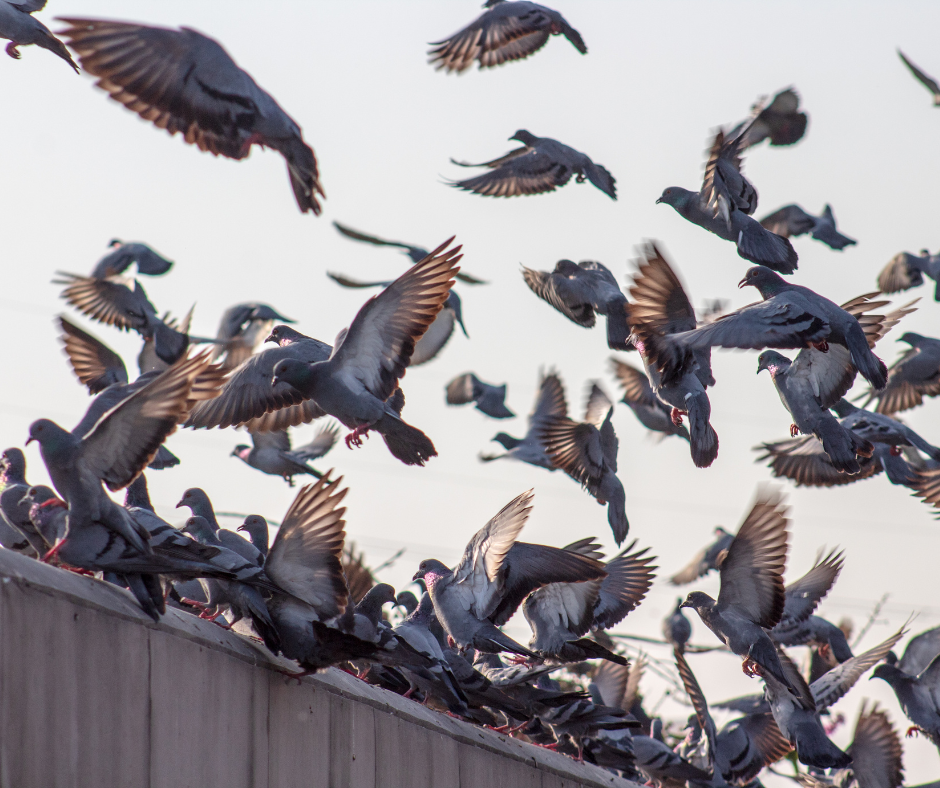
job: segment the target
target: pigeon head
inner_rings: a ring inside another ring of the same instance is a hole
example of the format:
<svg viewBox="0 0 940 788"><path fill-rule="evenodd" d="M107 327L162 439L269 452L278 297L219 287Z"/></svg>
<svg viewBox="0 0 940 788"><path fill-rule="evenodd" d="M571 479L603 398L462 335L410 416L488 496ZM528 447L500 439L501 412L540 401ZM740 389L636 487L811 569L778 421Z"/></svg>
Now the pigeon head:
<svg viewBox="0 0 940 788"><path fill-rule="evenodd" d="M194 515L187 519L181 530L189 535L198 542L209 545L217 545L221 544L209 523L204 517Z"/></svg>
<svg viewBox="0 0 940 788"><path fill-rule="evenodd" d="M418 608L419 604L418 600L414 593L407 591L401 591L396 597L396 606L404 608L407 614L411 614Z"/></svg>
<svg viewBox="0 0 940 788"><path fill-rule="evenodd" d="M499 432L491 439L498 442L506 449L510 450L521 444L522 440L509 435L503 432Z"/></svg>
<svg viewBox="0 0 940 788"><path fill-rule="evenodd" d="M924 338L923 336L913 332L906 332L896 341L906 343L915 348Z"/></svg>
<svg viewBox="0 0 940 788"><path fill-rule="evenodd" d="M571 260L565 259L557 261L554 272L567 276L576 276L579 274L583 273L583 269Z"/></svg>
<svg viewBox="0 0 940 788"><path fill-rule="evenodd" d="M316 373L312 370L316 365L295 359L282 359L274 366L272 381L272 387L282 382L301 390L305 389Z"/></svg>
<svg viewBox="0 0 940 788"><path fill-rule="evenodd" d="M0 480L6 484L25 483L25 456L19 448L13 447L4 451L0 457Z"/></svg>
<svg viewBox="0 0 940 788"><path fill-rule="evenodd" d="M373 624L377 624L381 616L381 611L384 604L391 603L395 603L396 599L395 590L392 586L386 583L378 583L369 590L356 606L356 613L366 616Z"/></svg>
<svg viewBox="0 0 940 788"><path fill-rule="evenodd" d="M505 1L506 0L486 0L482 7L485 8L491 8Z"/></svg>
<svg viewBox="0 0 940 788"><path fill-rule="evenodd" d="M692 198L697 197L697 193L688 190L681 187L667 187L656 201L656 204L664 203L678 209L688 204Z"/></svg>
<svg viewBox="0 0 940 788"><path fill-rule="evenodd" d="M64 448L68 446L70 442L71 434L49 419L39 419L31 424L29 428L29 436L25 444L37 441L43 449L54 450Z"/></svg>
<svg viewBox="0 0 940 788"><path fill-rule="evenodd" d="M748 286L753 286L757 288L765 300L786 289L789 285L783 278L769 268L762 266L754 266L748 270L742 279L738 284L739 289Z"/></svg>
<svg viewBox="0 0 940 788"><path fill-rule="evenodd" d="M764 370L768 370L773 379L776 375L787 370L791 364L791 360L774 350L765 350L758 356L758 365L757 374Z"/></svg>
<svg viewBox="0 0 940 788"><path fill-rule="evenodd" d="M253 545L261 550L260 544L267 547L268 541L268 525L266 519L258 515L249 515L242 524L235 530L247 533Z"/></svg>
<svg viewBox="0 0 940 788"><path fill-rule="evenodd" d="M117 247L123 245L123 243L120 239L114 238L108 243L108 247L111 248Z"/></svg>
<svg viewBox="0 0 940 788"><path fill-rule="evenodd" d="M521 142L525 145L531 145L538 139L532 134L528 130L520 129L508 139Z"/></svg>
<svg viewBox="0 0 940 788"><path fill-rule="evenodd" d="M892 650L893 651L889 651L885 657L885 663L890 666L896 666L899 660L896 653Z"/></svg>
<svg viewBox="0 0 940 788"><path fill-rule="evenodd" d="M235 456L247 462L248 456L252 450L251 446L240 444L235 447L232 452L230 456Z"/></svg>
<svg viewBox="0 0 940 788"><path fill-rule="evenodd" d="M54 501L63 506L67 506L64 502L59 500L51 488L43 485L38 485L29 488L24 496L19 503L21 504L28 503L36 505L41 505Z"/></svg>
<svg viewBox="0 0 940 788"><path fill-rule="evenodd" d="M714 535L716 538L720 538L728 536L731 536L731 534L721 526L717 526L714 530Z"/></svg>
<svg viewBox="0 0 940 788"><path fill-rule="evenodd" d="M414 580L423 579L429 590L433 589L434 585L442 578L451 574L451 570L438 560L434 559L426 559L421 562L417 571L412 579Z"/></svg>
<svg viewBox="0 0 940 788"><path fill-rule="evenodd" d="M688 594L684 602L681 603L680 608L691 608L697 611L709 608L715 604L715 600L705 593L696 591Z"/></svg>
<svg viewBox="0 0 940 788"><path fill-rule="evenodd" d="M899 680L904 678L907 675L895 665L885 664L881 664L876 667L871 676L870 680L877 678L884 679L890 686L896 684Z"/></svg>
<svg viewBox="0 0 940 788"><path fill-rule="evenodd" d="M454 316L465 336L465 337L470 338L463 322L462 313L462 305L459 296L452 290L448 293L448 297L444 304L444 309L450 309L454 314Z"/></svg>
<svg viewBox="0 0 940 788"><path fill-rule="evenodd" d="M207 494L200 488L189 488L183 494L179 502L177 503L176 508L187 507L195 514L205 517L205 512L212 512L213 508L210 500Z"/></svg>
<svg viewBox="0 0 940 788"><path fill-rule="evenodd" d="M285 346L290 344L295 341L307 338L307 337L289 326L281 324L274 327L264 342L273 342L280 346Z"/></svg>

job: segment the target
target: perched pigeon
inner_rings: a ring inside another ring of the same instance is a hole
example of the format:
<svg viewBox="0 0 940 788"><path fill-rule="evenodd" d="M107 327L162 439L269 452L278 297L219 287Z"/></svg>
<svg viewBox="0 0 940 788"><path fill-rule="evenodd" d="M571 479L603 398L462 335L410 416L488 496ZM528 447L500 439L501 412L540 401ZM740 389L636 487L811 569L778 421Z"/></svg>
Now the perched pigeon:
<svg viewBox="0 0 940 788"><path fill-rule="evenodd" d="M675 608L672 613L663 620L662 629L663 636L667 643L671 644L678 654L684 654L686 645L691 636L691 624L682 612L682 598L678 598Z"/></svg>
<svg viewBox="0 0 940 788"><path fill-rule="evenodd" d="M216 339L217 344L213 357L214 361L224 354L222 362L223 368L227 370L236 368L252 355L255 350L269 335L276 322L283 324L296 322L279 313L267 304L253 302L234 305L225 311L221 319Z"/></svg>
<svg viewBox="0 0 940 788"><path fill-rule="evenodd" d="M471 24L446 39L432 43L435 49L429 51L429 62L438 70L461 73L471 67L474 61L478 61L480 69L494 67L510 61L526 58L541 49L552 35L563 34L581 54L587 54L587 48L578 32L556 11L526 0L487 0L484 5L487 10Z"/></svg>
<svg viewBox="0 0 940 788"><path fill-rule="evenodd" d="M324 196L313 151L304 141L300 126L287 115L269 94L260 88L247 72L243 71L216 41L189 28L173 29L93 19L62 18L70 26L61 32L76 52L85 71L98 78L96 85L109 93L111 98L173 135L180 131L185 141L209 152L236 160L247 157L253 144L270 147L281 153L287 163L291 185L300 211L320 214L321 207L316 195Z"/></svg>
<svg viewBox="0 0 940 788"><path fill-rule="evenodd" d="M449 635L461 648L472 647L480 651L495 653L506 651L530 657L537 655L505 635L497 628L508 620L529 593L545 585L558 582L573 583L601 579L606 574L602 564L593 558L553 547L523 543L515 541L531 512L532 490L518 496L477 532L467 545L460 563L452 570L436 559L423 559L413 579L423 579L434 604L435 614Z"/></svg>
<svg viewBox="0 0 940 788"><path fill-rule="evenodd" d="M643 248L641 258L636 262L637 270L630 292L633 302L627 306L628 319L633 333L630 339L639 352L652 390L660 401L671 408L670 419L676 427L681 426L684 413L689 416L690 452L696 467L709 467L717 456L719 445L718 436L709 421L711 410L706 388L715 384L711 371L710 349L693 351L673 346L673 335L695 330L696 320L694 309L677 275L654 243ZM667 369L659 360L663 357L672 358L671 366Z"/></svg>
<svg viewBox="0 0 940 788"><path fill-rule="evenodd" d="M932 397L940 395L940 340L927 337L911 332L906 332L897 341L907 343L911 347L888 369L888 379L886 387L880 391L869 390L864 406L866 406L874 399L878 400L876 409L879 414L891 415L922 405L924 397Z"/></svg>
<svg viewBox="0 0 940 788"><path fill-rule="evenodd" d="M112 239L109 244L113 251L104 256L96 265L91 274L95 278L104 279L122 274L132 265L136 265L137 273L150 276L158 276L166 274L174 265L173 261L166 259L146 244L139 242L125 242L118 239Z"/></svg>
<svg viewBox="0 0 940 788"><path fill-rule="evenodd" d="M262 555L266 559L269 549L269 533L267 521L259 515L249 515L241 525L237 527L236 531L244 531L248 536L250 542Z"/></svg>
<svg viewBox="0 0 940 788"><path fill-rule="evenodd" d="M734 536L719 525L714 529L715 540L710 544L699 551L684 568L670 578L669 582L673 585L684 585L690 583L714 570L719 568L726 557Z"/></svg>
<svg viewBox="0 0 940 788"><path fill-rule="evenodd" d="M19 448L12 447L3 451L0 457L0 525L3 537L2 541L3 547L40 558L52 544L47 543L30 519L30 502L24 500L30 486L26 479L26 462L24 454Z"/></svg>
<svg viewBox="0 0 940 788"><path fill-rule="evenodd" d="M667 187L656 202L670 205L685 219L704 228L721 238L735 243L740 257L790 275L797 269L798 255L788 240L767 230L751 217L757 206L757 192L741 173L741 136L728 138L719 130L712 145L701 190L697 193L680 187Z"/></svg>
<svg viewBox="0 0 940 788"><path fill-rule="evenodd" d="M446 402L450 405L460 405L474 402L477 409L490 417L499 419L516 417L515 415L505 404L507 385L503 384L499 386L483 382L473 372L468 372L459 376L448 383L446 389Z"/></svg>
<svg viewBox="0 0 940 788"><path fill-rule="evenodd" d="M331 422L320 429L311 442L292 450L290 439L287 430L270 432L250 432L252 446L241 444L235 447L232 454L250 466L266 474L284 477L290 487L294 487L293 476L300 474L308 474L320 479L323 475L306 463L326 455L338 439L339 428Z"/></svg>
<svg viewBox="0 0 940 788"><path fill-rule="evenodd" d="M610 358L610 366L624 392L620 401L628 406L643 426L652 432L659 433L661 437L676 435L690 442L689 430L681 423L676 425L671 417L672 408L656 396L645 373L615 358Z"/></svg>
<svg viewBox="0 0 940 788"><path fill-rule="evenodd" d="M612 199L616 200L615 178L602 166L595 164L588 156L551 138L540 138L525 130L519 130L508 139L521 142L524 147L518 148L497 159L479 164L472 164L451 160L454 164L464 167L488 167L491 172L469 179L451 183L455 187L485 196L506 197L546 193L565 185L575 174L578 184L588 180Z"/></svg>
<svg viewBox="0 0 940 788"><path fill-rule="evenodd" d="M847 246L857 244L857 241L839 233L836 228L836 221L830 205L826 204L820 216L814 216L806 212L797 204L790 204L779 209L760 220L760 224L766 229L784 238L788 238L810 233L814 239L823 242L831 248L840 251Z"/></svg>
<svg viewBox="0 0 940 788"><path fill-rule="evenodd" d="M251 542L235 532L227 529L221 528L216 517L212 503L205 491L200 488L188 488L183 494L180 501L176 504L176 508L188 507L193 516L198 516L205 520L211 530L223 546L255 565L262 566L265 559L263 554Z"/></svg>
<svg viewBox="0 0 940 788"><path fill-rule="evenodd" d="M10 57L17 60L22 57L17 47L33 44L50 51L68 63L79 74L80 70L73 60L65 45L42 23L31 15L43 9L47 0L0 0L0 37L10 41L5 50Z"/></svg>
<svg viewBox="0 0 940 788"><path fill-rule="evenodd" d="M433 444L423 432L405 423L388 403L398 387L398 379L404 375L417 342L440 311L454 281L451 277L461 256L459 246L447 251L451 238L363 306L346 332L341 334L328 360L311 364L288 358L275 364L272 386L285 381L353 431L345 438L348 447L361 445L362 439L371 429L381 433L392 455L407 465L422 465L436 454Z"/></svg>
<svg viewBox="0 0 940 788"><path fill-rule="evenodd" d="M735 654L744 659L743 668L747 674L771 675L794 692L806 708L814 708L808 687L801 677L795 678L784 673L774 645L766 631L772 629L779 621L785 609L785 596L782 575L786 560L788 541L786 507L779 492L767 489L759 493L750 513L740 527L720 567L721 588L717 601L702 592L691 592L682 606L695 609L706 626Z"/></svg>
<svg viewBox="0 0 940 788"><path fill-rule="evenodd" d="M355 230L334 220L333 225L342 235L354 240L379 246L389 246L402 249L405 254L411 259L412 263L417 263L429 255L429 250L423 247L400 242L387 240ZM488 283L461 270L454 275L457 280L472 285L486 284Z"/></svg>
<svg viewBox="0 0 940 788"><path fill-rule="evenodd" d="M931 255L927 249L922 249L918 256L907 252L900 252L891 259L878 275L877 283L880 290L889 294L903 291L923 285L925 281L925 277L932 280L936 283L934 296L934 301L940 301L940 255Z"/></svg>
<svg viewBox="0 0 940 788"><path fill-rule="evenodd" d="M742 133L741 150L760 143L769 137L771 146L780 146L791 145L797 142L804 136L808 121L806 113L799 111L800 96L792 87L778 92L768 103L765 97L753 105L751 119L740 124L731 132L732 136Z"/></svg>
<svg viewBox="0 0 940 788"><path fill-rule="evenodd" d="M524 438L518 439L500 431L493 439L501 444L507 451L500 455L479 455L482 461L487 462L503 458L513 459L553 471L556 467L546 453L544 444L539 436L541 428L551 418L564 418L567 414L567 406L563 387L557 374L552 372L541 376L539 390L533 410L528 419L528 430Z"/></svg>
<svg viewBox="0 0 940 788"><path fill-rule="evenodd" d="M608 520L618 546L624 541L629 530L629 524L625 510L626 498L622 483L617 476L617 455L619 444L612 423L614 405L597 384L593 382L586 408L585 421L577 422L565 415L548 416L537 429L536 438L540 441L553 465L562 470L581 485L599 504L608 506Z"/></svg>
<svg viewBox="0 0 940 788"><path fill-rule="evenodd" d="M916 79L920 82L932 93L933 103L934 106L940 106L940 84L934 79L922 71L907 58L899 48L898 55Z"/></svg>
<svg viewBox="0 0 940 788"><path fill-rule="evenodd" d="M527 285L537 296L548 303L576 324L590 328L594 326L597 313L606 317L608 346L615 350L626 350L629 333L625 309L627 301L616 280L608 268L599 262L585 261L576 264L569 260L559 260L552 272L540 271L523 267L523 276Z"/></svg>

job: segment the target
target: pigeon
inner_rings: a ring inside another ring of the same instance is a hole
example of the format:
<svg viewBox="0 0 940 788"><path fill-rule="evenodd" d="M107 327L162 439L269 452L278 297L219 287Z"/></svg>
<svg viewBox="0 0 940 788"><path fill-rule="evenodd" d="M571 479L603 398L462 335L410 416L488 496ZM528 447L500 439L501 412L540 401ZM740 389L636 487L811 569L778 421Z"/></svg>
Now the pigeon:
<svg viewBox="0 0 940 788"><path fill-rule="evenodd" d="M792 274L798 266L798 256L788 239L767 230L751 217L757 206L757 192L741 172L741 136L728 138L719 130L712 145L701 190L697 193L680 187L667 187L655 202L670 205L685 219L704 228L721 238L735 243L739 257L786 274Z"/></svg>
<svg viewBox="0 0 940 788"><path fill-rule="evenodd" d="M563 387L557 374L551 372L541 375L538 394L532 412L528 418L528 430L525 436L519 439L500 431L492 440L499 442L506 450L504 454L497 455L480 455L481 461L488 462L503 458L513 459L553 471L555 466L545 451L545 447L539 436L541 427L548 419L557 417L564 418L567 414L567 406Z"/></svg>
<svg viewBox="0 0 940 788"><path fill-rule="evenodd" d="M819 556L811 569L802 577L786 586L784 611L779 622L770 632L770 637L782 646L799 645L807 642L801 634L801 626L810 618L822 599L828 594L841 571L844 561L843 553L832 550L823 558ZM837 660L842 663L852 656L851 650L846 657L843 651L834 654ZM843 636L844 649L848 651L848 646Z"/></svg>
<svg viewBox="0 0 940 788"><path fill-rule="evenodd" d="M899 48L898 55L916 79L920 82L932 93L933 103L934 106L940 106L940 84L934 79L922 71L907 58Z"/></svg>
<svg viewBox="0 0 940 788"><path fill-rule="evenodd" d="M175 508L189 508L193 516L198 516L205 520L209 528L223 546L256 566L261 566L265 563L264 555L251 542L235 532L227 529L221 528L216 517L212 503L205 491L200 488L188 488L183 494Z"/></svg>
<svg viewBox="0 0 940 788"><path fill-rule="evenodd" d="M897 340L911 346L889 369L887 385L882 391L869 390L866 395L865 407L873 400L877 399L877 412L888 416L920 406L923 402L924 397L932 397L940 395L940 340L927 337L911 332L906 332Z"/></svg>
<svg viewBox="0 0 940 788"><path fill-rule="evenodd" d="M558 582L573 583L600 579L605 576L603 564L596 559L553 547L523 543L515 541L529 516L533 494L531 489L512 500L470 540L458 565L452 570L436 559L426 559L421 562L412 580L423 579L434 605L435 614L449 636L462 648L472 647L479 651L494 653L505 651L533 658L536 654L508 637L497 628L508 620L529 593L545 585Z"/></svg>
<svg viewBox="0 0 940 788"><path fill-rule="evenodd" d="M676 425L671 418L672 408L656 396L645 373L615 358L610 358L611 369L623 390L621 401L629 407L642 425L652 432L659 433L659 438L676 435L690 442L690 437L687 427L683 424Z"/></svg>
<svg viewBox="0 0 940 788"><path fill-rule="evenodd" d="M655 577L654 557L647 555L648 548L637 550L635 541L605 565L607 576L602 579L586 582L548 584L532 592L523 603L523 613L534 634L527 647L545 658L573 662L597 657L625 665L625 659L584 636L591 630L605 630L617 624L644 599ZM567 546L564 550L597 559L603 558L592 539L585 539Z"/></svg>
<svg viewBox="0 0 940 788"><path fill-rule="evenodd" d="M940 653L940 626L921 632L909 641L900 660L892 651L887 657L888 664L894 665L908 676L915 676L921 673Z"/></svg>
<svg viewBox="0 0 940 788"><path fill-rule="evenodd" d="M788 538L786 508L780 493L769 488L760 491L749 514L740 527L720 567L721 587L717 601L702 592L691 592L681 606L695 609L705 625L735 654L744 659L743 668L747 674L772 675L783 685L789 688L806 708L814 708L808 687L801 677L794 678L785 673L777 656L777 652L767 632L779 622L785 608L785 597L782 575L786 560Z"/></svg>
<svg viewBox="0 0 940 788"><path fill-rule="evenodd" d="M30 503L24 499L30 487L26 479L26 462L24 454L19 448L12 447L3 451L0 457L0 525L3 547L36 557L42 556L52 545L47 543L30 520Z"/></svg>
<svg viewBox="0 0 940 788"><path fill-rule="evenodd" d="M395 241L386 240L351 228L334 220L333 225L341 234L353 240L380 246L389 246L402 249L405 254L411 259L412 263L417 263L429 255L429 250L423 247ZM454 275L457 280L471 285L488 284L485 280L480 279L461 270Z"/></svg>
<svg viewBox="0 0 940 788"><path fill-rule="evenodd" d="M778 92L768 103L765 97L752 106L752 118L740 124L731 132L731 137L741 133L743 138L740 144L742 150L758 144L769 137L771 146L783 146L795 144L804 136L808 121L806 113L799 111L799 94L791 87Z"/></svg>
<svg viewBox="0 0 940 788"><path fill-rule="evenodd" d="M108 245L112 250L98 262L92 272L91 276L98 279L105 279L123 274L132 265L136 265L137 273L150 276L160 276L166 274L173 266L174 262L162 256L145 243L139 242L126 242L119 239L112 239Z"/></svg>
<svg viewBox="0 0 940 788"><path fill-rule="evenodd" d="M19 504L27 509L31 528L39 537L43 544L51 548L67 535L67 505L57 497L50 487L39 485L28 488ZM143 599L142 606L146 610L148 605L154 605L148 593ZM61 558L54 556L50 561L66 567ZM44 550L36 557L44 557Z"/></svg>
<svg viewBox="0 0 940 788"><path fill-rule="evenodd" d="M771 633L771 637L777 642L784 646L812 645L822 650L825 656L833 658L837 663L843 663L853 658L852 650L842 629L821 617L811 615L804 620L780 629L775 628Z"/></svg>
<svg viewBox="0 0 940 788"><path fill-rule="evenodd" d="M76 52L85 71L98 78L96 86L110 93L110 97L172 135L181 132L186 143L197 145L200 150L238 160L247 157L255 144L276 149L286 160L293 193L301 212L321 213L317 195L324 197L313 150L305 143L300 126L231 58L218 42L190 28L174 29L84 18L61 18L69 26L61 33Z"/></svg>
<svg viewBox="0 0 940 788"><path fill-rule="evenodd" d="M715 384L711 371L710 349L706 348L691 352L681 348L673 348L672 337L678 333L694 330L696 325L695 312L677 275L653 242L643 248L630 294L634 301L627 306L628 321L632 330L631 341L640 353L652 391L661 402L670 408L670 419L676 427L681 426L683 414L689 416L690 453L696 467L709 467L717 457L719 444L717 435L709 421L711 410L706 388ZM660 356L672 356L674 364L667 370L660 362Z"/></svg>
<svg viewBox="0 0 940 788"><path fill-rule="evenodd" d="M54 36L46 26L31 15L43 9L47 0L21 0L17 2L10 0L0 0L0 37L10 41L5 50L10 57L17 60L22 57L17 47L33 44L50 51L65 61L78 73L80 72L64 43Z"/></svg>
<svg viewBox="0 0 940 788"><path fill-rule="evenodd" d="M609 269L601 263L594 261L583 261L577 264L567 259L558 261L552 272L540 271L523 267L523 278L533 292L576 324L589 328L595 326L596 314L605 315L607 323L607 341L610 348L616 350L626 350L629 333L625 309L627 300Z"/></svg>
<svg viewBox="0 0 940 788"><path fill-rule="evenodd" d="M924 284L925 278L932 279L936 283L934 301L940 301L940 255L931 255L927 249L922 249L918 256L907 252L900 252L891 259L878 275L877 282L879 289L883 292L889 294L904 291Z"/></svg>
<svg viewBox="0 0 940 788"><path fill-rule="evenodd" d="M455 378L446 385L446 402L450 405L461 405L473 402L477 410L493 418L501 419L508 418L514 418L515 414L505 405L507 386L503 384L499 386L483 382L473 372L467 372Z"/></svg>
<svg viewBox="0 0 940 788"><path fill-rule="evenodd" d="M293 476L300 474L308 474L318 478L322 477L321 473L308 465L307 462L322 457L329 452L338 438L338 427L331 423L320 429L311 442L292 450L289 434L286 430L267 432L249 432L253 446L241 444L234 448L231 456L236 456L248 465L266 474L284 477L290 487L294 487Z"/></svg>
<svg viewBox="0 0 940 788"><path fill-rule="evenodd" d="M249 358L270 333L276 322L282 324L296 322L282 315L269 305L257 302L237 304L229 308L223 313L217 334L213 359L218 360L223 354L222 367L227 370L236 368Z"/></svg>
<svg viewBox="0 0 940 788"><path fill-rule="evenodd" d="M575 174L578 184L588 180L612 199L616 200L615 179L603 166L596 164L586 155L553 139L537 137L526 130L519 130L508 139L520 142L524 145L497 159L479 164L473 164L451 160L454 164L464 167L487 167L492 171L469 179L450 183L457 188L485 196L504 197L545 193L565 185Z"/></svg>
<svg viewBox="0 0 940 788"><path fill-rule="evenodd" d="M623 486L617 476L617 455L619 444L612 423L614 405L597 384L593 382L590 392L584 422L577 422L564 415L548 416L536 430L536 438L544 445L546 453L554 466L559 468L576 481L600 504L608 506L608 520L618 545L622 544L630 528L625 509L626 499Z"/></svg>
<svg viewBox="0 0 940 788"><path fill-rule="evenodd" d="M488 9L471 24L446 39L431 43L436 48L429 51L429 62L438 70L461 73L469 69L476 60L480 69L495 67L504 63L525 58L541 49L548 41L550 36L563 34L581 54L587 54L587 48L578 32L556 11L526 0L487 0L483 7Z"/></svg>
<svg viewBox="0 0 940 788"><path fill-rule="evenodd" d="M247 534L252 546L256 548L261 555L266 559L269 549L269 533L267 521L261 515L250 515L244 520L243 524L237 527L236 531L243 531Z"/></svg>
<svg viewBox="0 0 940 788"><path fill-rule="evenodd" d="M873 442L896 447L904 446L913 447L922 452L934 461L940 461L940 448L933 446L912 429L893 417L859 408L842 398L832 408L840 418L842 426Z"/></svg>
<svg viewBox="0 0 940 788"><path fill-rule="evenodd" d="M672 613L663 620L662 631L664 639L680 654L684 654L686 645L691 636L691 624L682 612L683 599L679 597Z"/></svg>
<svg viewBox="0 0 940 788"><path fill-rule="evenodd" d="M878 665L871 678L878 678L884 680L891 686L904 713L914 725L907 733L921 732L940 750L940 656L936 656L919 674L909 675L896 665L886 664Z"/></svg>
<svg viewBox="0 0 940 788"><path fill-rule="evenodd" d="M684 568L670 578L669 582L673 585L684 585L690 583L714 570L719 568L726 557L734 536L719 525L714 530L715 540L710 544L698 552Z"/></svg>
<svg viewBox="0 0 940 788"><path fill-rule="evenodd" d="M146 546L147 532L132 521L124 510L108 498L101 486L103 481L114 492L131 483L156 453L160 445L186 416L192 404L190 396L197 378L209 365L208 354L204 354L181 360L143 385L92 421L97 400L93 402L84 420L70 433L48 419L40 419L30 425L28 443L36 440L54 486L69 504L69 527L86 527L98 522L121 537L129 546L142 553L150 552Z"/></svg>
<svg viewBox="0 0 940 788"><path fill-rule="evenodd" d="M328 360L311 364L288 358L275 364L272 386L285 381L353 431L345 438L348 447L361 445L362 437L374 429L381 434L392 455L407 465L422 465L436 454L433 444L423 432L405 423L388 403L408 365L415 346L441 308L454 281L451 277L461 256L459 246L446 250L453 239L449 239L423 261L413 266L380 294L370 299L361 309L347 331L340 336Z"/></svg>
<svg viewBox="0 0 940 788"><path fill-rule="evenodd" d="M834 250L841 251L847 246L856 245L858 242L838 232L836 228L836 221L830 205L826 204L820 216L814 216L806 212L797 204L789 204L768 215L759 221L765 229L784 238L788 238L810 233L814 239L824 243Z"/></svg>

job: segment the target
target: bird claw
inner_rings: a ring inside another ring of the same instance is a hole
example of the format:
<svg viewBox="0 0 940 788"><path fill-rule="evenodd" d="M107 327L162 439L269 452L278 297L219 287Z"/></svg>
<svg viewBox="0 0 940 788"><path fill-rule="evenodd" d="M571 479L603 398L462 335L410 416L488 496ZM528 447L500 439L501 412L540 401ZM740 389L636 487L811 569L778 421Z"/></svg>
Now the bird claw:
<svg viewBox="0 0 940 788"><path fill-rule="evenodd" d="M576 175L576 183L583 183L586 181L586 177L587 176L582 173L580 173Z"/></svg>
<svg viewBox="0 0 940 788"><path fill-rule="evenodd" d="M795 437L801 434L801 430L795 423L791 423L789 430L791 437Z"/></svg>
<svg viewBox="0 0 940 788"><path fill-rule="evenodd" d="M749 657L746 657L742 663L742 671L749 677L762 676L759 664L757 663Z"/></svg>
<svg viewBox="0 0 940 788"><path fill-rule="evenodd" d="M250 149L253 144L259 144L263 149L264 145L262 134L256 132L250 135L242 144L239 150L239 154L238 158L243 158L249 155Z"/></svg>
<svg viewBox="0 0 940 788"><path fill-rule="evenodd" d="M12 42L7 45L5 50L8 55L13 59L18 60L21 58L21 53L18 51L16 42Z"/></svg>
<svg viewBox="0 0 940 788"><path fill-rule="evenodd" d="M889 450L889 454L894 457L902 456L903 452L900 446L891 446Z"/></svg>
<svg viewBox="0 0 940 788"><path fill-rule="evenodd" d="M345 441L348 448L359 447L363 446L363 438L368 436L369 428L357 427L345 437Z"/></svg>
<svg viewBox="0 0 940 788"><path fill-rule="evenodd" d="M917 737L922 731L920 727L916 726L911 726L907 731L905 735L907 739L908 738Z"/></svg>
<svg viewBox="0 0 940 788"><path fill-rule="evenodd" d="M821 352L825 353L829 351L829 345L826 340L822 340L817 342L811 342L810 345L814 348Z"/></svg>
<svg viewBox="0 0 940 788"><path fill-rule="evenodd" d="M687 411L682 411L675 407L673 407L671 411L670 417L672 422L675 426L682 426L683 422L683 415L687 415Z"/></svg>

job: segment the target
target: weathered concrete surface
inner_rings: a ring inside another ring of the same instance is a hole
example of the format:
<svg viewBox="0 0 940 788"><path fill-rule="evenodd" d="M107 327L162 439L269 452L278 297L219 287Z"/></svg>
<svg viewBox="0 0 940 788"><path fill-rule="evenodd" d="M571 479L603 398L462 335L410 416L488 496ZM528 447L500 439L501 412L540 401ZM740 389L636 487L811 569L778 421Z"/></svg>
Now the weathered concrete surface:
<svg viewBox="0 0 940 788"><path fill-rule="evenodd" d="M553 788L634 786L597 768L442 715L334 669L296 682L276 671L296 667L274 657L254 641L172 609L157 625L143 614L128 593L113 586L50 567L0 549L0 788L437 788L497 788Z"/></svg>

